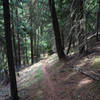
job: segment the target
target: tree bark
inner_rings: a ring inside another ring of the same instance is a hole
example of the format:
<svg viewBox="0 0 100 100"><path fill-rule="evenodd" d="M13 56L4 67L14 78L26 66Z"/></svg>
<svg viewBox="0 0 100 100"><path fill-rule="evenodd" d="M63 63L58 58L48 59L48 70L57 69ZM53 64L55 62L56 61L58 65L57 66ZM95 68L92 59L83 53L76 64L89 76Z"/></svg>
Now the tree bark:
<svg viewBox="0 0 100 100"><path fill-rule="evenodd" d="M84 45L85 39L85 32L83 27L85 27L80 25L79 24L80 29L79 40L79 54L84 54L85 52L85 43ZM79 10L80 16L79 20L82 21L80 20L84 19L84 1L83 0L79 0ZM82 28L81 29L81 27L82 27Z"/></svg>
<svg viewBox="0 0 100 100"><path fill-rule="evenodd" d="M20 46L20 36L18 28L15 30L17 31L17 33L18 45L18 70L21 65L21 59ZM18 11L16 7L16 20L17 28L18 26Z"/></svg>
<svg viewBox="0 0 100 100"><path fill-rule="evenodd" d="M49 0L49 4L51 13L53 26L55 38L56 43L56 47L59 59L61 59L65 57L65 56L62 45L61 41L61 37L60 32L58 21L56 12L54 0Z"/></svg>
<svg viewBox="0 0 100 100"><path fill-rule="evenodd" d="M26 64L29 65L28 55L26 54L28 53L27 46L25 48L27 49L25 49L26 59ZM25 44L28 45L26 44L27 42L27 38L25 36Z"/></svg>
<svg viewBox="0 0 100 100"><path fill-rule="evenodd" d="M63 25L61 25L61 39L63 50L65 49L64 44L64 34L63 29ZM63 9L62 10L63 6L62 8L63 0L60 0L59 3L61 4L59 4L61 11L62 12L64 11L62 11ZM61 20L63 24L63 15L61 12Z"/></svg>
<svg viewBox="0 0 100 100"><path fill-rule="evenodd" d="M33 45L33 24L32 26L33 21L32 16L33 18L32 13L33 13L32 10L33 10L32 7L32 5L33 7L32 2L30 2L30 6L29 10L30 14L30 24L31 28L30 35L30 40L31 44L30 42L31 50L31 64L35 63L34 62L34 55L33 48L34 50Z"/></svg>
<svg viewBox="0 0 100 100"><path fill-rule="evenodd" d="M96 32L97 30L96 38L97 42L99 39L99 34L98 33L100 30L99 26L100 28L100 0L97 0L99 5L98 11L97 14L97 28Z"/></svg>
<svg viewBox="0 0 100 100"><path fill-rule="evenodd" d="M67 56L69 53L71 48L72 40L72 34L69 41L69 43L67 52Z"/></svg>
<svg viewBox="0 0 100 100"><path fill-rule="evenodd" d="M34 57L33 50L33 39L32 30L30 34L31 47L31 64L35 63L34 62L34 58L33 60Z"/></svg>
<svg viewBox="0 0 100 100"><path fill-rule="evenodd" d="M11 92L12 100L18 100L17 84L16 81L15 71L14 64L13 56L12 43L11 36L10 21L10 17L9 4L9 0L3 0L3 6L4 16L4 20L5 34L6 42L7 52L8 64L9 70L10 82Z"/></svg>
<svg viewBox="0 0 100 100"><path fill-rule="evenodd" d="M15 66L17 67L18 64L17 59L18 59L17 56L16 46L15 35L12 27L13 40L13 46L14 54L14 58Z"/></svg>
<svg viewBox="0 0 100 100"><path fill-rule="evenodd" d="M11 27L12 39L13 48L14 56L14 63L17 68L18 64L18 62L17 59L18 61L17 54L16 41L15 38L15 28L14 23L13 21L12 23L12 29ZM14 15L13 17L14 13L13 6L12 8L12 17L11 15L12 19L12 22L14 19ZM12 3L12 0L11 1Z"/></svg>

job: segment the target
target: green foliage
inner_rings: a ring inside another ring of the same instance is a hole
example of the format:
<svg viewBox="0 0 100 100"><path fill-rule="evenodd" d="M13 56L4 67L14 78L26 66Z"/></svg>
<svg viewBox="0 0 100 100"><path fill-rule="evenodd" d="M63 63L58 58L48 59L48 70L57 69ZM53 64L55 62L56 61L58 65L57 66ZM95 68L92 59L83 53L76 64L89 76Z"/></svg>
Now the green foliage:
<svg viewBox="0 0 100 100"><path fill-rule="evenodd" d="M100 56L97 56L94 60L93 64L91 68L93 70L95 70L100 69Z"/></svg>
<svg viewBox="0 0 100 100"><path fill-rule="evenodd" d="M29 65L30 63L31 55L30 38L30 34L32 34L33 38L33 46L34 56L38 56L38 58L41 53L46 53L50 51L52 51L52 49L54 45L54 38L52 24L51 16L49 7L48 2L48 0L10 0L10 4L11 24L11 29L15 35L15 45L17 49L18 47L18 39L17 35L18 33L20 38L21 56L22 63L23 65L25 61L26 63L26 54L29 61ZM73 5L72 7L73 0L55 0L55 4L57 13L57 15L61 32L62 33L63 31L65 40L65 46L68 46L70 37L71 34L73 34L73 40L77 41L78 35L78 34L76 31L72 32L70 35L70 31L72 27L70 27L71 22L70 20L71 16L73 13ZM84 12L86 20L85 22L86 30L85 29L86 35L87 37L96 32L96 14L98 7L98 5L97 0L85 0L84 8ZM4 56L6 55L5 41L4 30L4 26L3 11L2 0L0 0L0 45L1 43L0 48L4 48L2 50L0 49L1 54ZM3 58L0 54L1 63L3 63L0 65L4 65L6 61L6 57ZM18 14L16 14L16 9L18 12ZM75 23L74 20L73 23ZM14 26L14 30L13 28ZM7 64L6 65L7 67Z"/></svg>
<svg viewBox="0 0 100 100"><path fill-rule="evenodd" d="M97 16L96 15L98 6L97 1L98 0L86 0L85 5L85 11L86 19L87 33L91 33L96 32L96 20Z"/></svg>

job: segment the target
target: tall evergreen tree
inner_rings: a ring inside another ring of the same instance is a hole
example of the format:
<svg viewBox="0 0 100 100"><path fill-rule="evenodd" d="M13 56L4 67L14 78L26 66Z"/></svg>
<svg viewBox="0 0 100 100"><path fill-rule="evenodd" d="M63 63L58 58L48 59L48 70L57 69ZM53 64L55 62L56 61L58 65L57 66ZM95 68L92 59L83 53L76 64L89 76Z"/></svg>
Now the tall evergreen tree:
<svg viewBox="0 0 100 100"><path fill-rule="evenodd" d="M84 0L80 0L78 1L79 5L78 7L80 8L78 8L80 15L79 13L80 17L79 15L80 24L79 29L80 27L79 40L79 52L80 54L84 54L85 52L85 33L83 24L80 23L83 23L84 17Z"/></svg>
<svg viewBox="0 0 100 100"><path fill-rule="evenodd" d="M13 53L12 46L12 42L11 38L12 38L11 34L10 23L10 19L9 4L9 0L3 0L3 4L4 18L5 33L6 43L7 50L8 64L9 70L10 82L11 92L12 100L18 100L18 98L17 86L15 72L14 64Z"/></svg>
<svg viewBox="0 0 100 100"><path fill-rule="evenodd" d="M99 8L98 6L97 17L97 29L96 32L97 30L96 40L98 41L99 40L99 36L100 28L99 29L100 25L100 0L96 0L98 1L98 4Z"/></svg>
<svg viewBox="0 0 100 100"><path fill-rule="evenodd" d="M63 52L63 47L61 42L61 38L59 25L56 12L54 0L49 0L49 4L51 13L53 26L55 38L56 43L56 47L59 59L61 59L65 57L64 50Z"/></svg>
<svg viewBox="0 0 100 100"><path fill-rule="evenodd" d="M33 64L34 60L34 55L33 52L34 54L33 49L34 49L33 46L33 21L32 16L33 18L32 14L33 16L32 12L33 14L32 10L33 12L33 6L31 1L29 5L30 6L29 10L30 14L30 25L31 29L30 34L30 40L31 44L30 42L31 46L30 45L31 49L31 64Z"/></svg>
<svg viewBox="0 0 100 100"><path fill-rule="evenodd" d="M16 19L16 23L17 27L16 28L17 36L18 44L17 42L18 48L18 64L17 69L18 67L18 70L21 65L21 51L20 40L19 27L18 29L19 25L19 20L18 15L18 11L17 7L15 7Z"/></svg>

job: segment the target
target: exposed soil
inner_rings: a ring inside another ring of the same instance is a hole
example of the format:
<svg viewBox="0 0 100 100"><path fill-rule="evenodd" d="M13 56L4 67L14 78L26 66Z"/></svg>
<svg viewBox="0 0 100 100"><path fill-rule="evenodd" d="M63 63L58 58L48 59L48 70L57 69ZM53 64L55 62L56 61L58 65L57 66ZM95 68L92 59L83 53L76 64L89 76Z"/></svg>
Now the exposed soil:
<svg viewBox="0 0 100 100"><path fill-rule="evenodd" d="M89 56L80 57L77 55L73 56L71 60L69 61L66 60L62 61L58 61L57 56L55 55L52 56L47 59L40 61L37 67L32 66L28 68L27 68L20 72L20 77L17 77L18 82L18 86L20 98L20 100L100 100L100 83L95 81L88 77L82 74L74 69L76 67L82 68L85 70L91 70L91 69L95 71L99 69L100 69L100 67L96 68L93 68L94 61L96 57L100 55L100 49L99 47L95 47L93 52L88 55ZM39 67L42 72L42 79L39 80L34 83L36 77L32 77L37 73L33 70L38 69ZM0 96L0 100L6 100L2 98ZM29 84L30 83L32 84Z"/></svg>

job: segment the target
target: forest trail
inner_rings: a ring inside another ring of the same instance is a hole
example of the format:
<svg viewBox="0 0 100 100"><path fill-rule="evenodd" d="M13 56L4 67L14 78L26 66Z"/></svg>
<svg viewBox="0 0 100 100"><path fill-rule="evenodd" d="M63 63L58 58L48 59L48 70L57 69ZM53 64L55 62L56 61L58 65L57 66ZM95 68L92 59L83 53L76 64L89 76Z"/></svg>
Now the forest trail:
<svg viewBox="0 0 100 100"><path fill-rule="evenodd" d="M50 79L49 72L48 74L46 67L46 63L44 59L42 62L43 67L42 65L43 76L45 87L44 92L45 90L46 95L45 96L46 100L59 100L59 98L57 98L56 93L52 80Z"/></svg>
<svg viewBox="0 0 100 100"><path fill-rule="evenodd" d="M91 70L96 71L100 68L99 63L100 65L100 50L99 46L95 48L94 48L93 52L88 55L89 56L79 57L76 54L68 63L67 60L63 61L58 61L57 56L55 55L52 56L47 59L41 61L40 68L41 69L43 73L42 80L40 80L40 82L35 84L35 86L32 86L31 84L31 89L28 91L30 91L28 95L26 96L29 97L25 100L100 100L100 86L99 88L100 83L95 81L88 77L82 74L74 69L75 66L79 68L81 68L85 70ZM31 99L29 98L31 95ZM33 90L34 92L31 91Z"/></svg>
<svg viewBox="0 0 100 100"><path fill-rule="evenodd" d="M55 54L46 59L42 60L38 63L27 68L26 68L18 73L20 73L20 77L17 77L18 87L19 95L21 99L19 100L100 100L100 83L93 80L82 74L74 69L74 67L75 67L81 68L85 70L89 70L98 71L96 70L100 69L100 47L97 47L92 53L87 56L81 57L75 56L74 55L70 61L65 60L63 61L58 61L57 55ZM0 98L0 100L5 100L4 97Z"/></svg>
<svg viewBox="0 0 100 100"><path fill-rule="evenodd" d="M100 100L100 41L100 2L97 0L79 0L81 1L75 0L39 0L0 0L0 100L12 100L8 97L12 97L14 100L19 97L19 100ZM89 77L90 74L95 76L98 81L94 80L93 77ZM47 55L51 55L47 58L41 58ZM61 59L65 57L67 59ZM85 74L82 72L84 70ZM94 44L98 43L98 45ZM40 61L37 63L35 62Z"/></svg>

